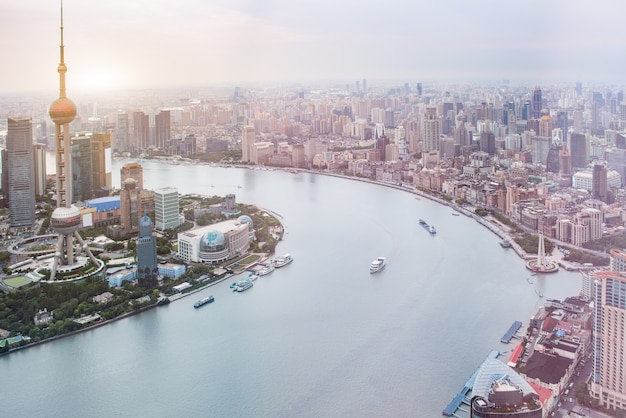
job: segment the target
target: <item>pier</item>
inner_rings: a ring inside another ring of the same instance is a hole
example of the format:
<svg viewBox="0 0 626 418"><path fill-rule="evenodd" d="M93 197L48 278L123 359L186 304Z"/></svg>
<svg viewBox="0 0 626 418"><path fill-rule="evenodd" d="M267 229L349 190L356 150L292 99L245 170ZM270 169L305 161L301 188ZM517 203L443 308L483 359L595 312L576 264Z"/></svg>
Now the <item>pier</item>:
<svg viewBox="0 0 626 418"><path fill-rule="evenodd" d="M515 321L508 330L503 336L500 341L503 343L509 343L510 341L522 325L522 322L518 321Z"/></svg>
<svg viewBox="0 0 626 418"><path fill-rule="evenodd" d="M469 405L469 399L472 397L467 394L471 394L477 374L480 369L485 361L493 358L497 358L499 354L499 350L491 350L484 360L476 369L472 375L465 384L463 388L459 391L443 410L442 414L449 417L453 416L457 417L456 412L461 406L463 404Z"/></svg>

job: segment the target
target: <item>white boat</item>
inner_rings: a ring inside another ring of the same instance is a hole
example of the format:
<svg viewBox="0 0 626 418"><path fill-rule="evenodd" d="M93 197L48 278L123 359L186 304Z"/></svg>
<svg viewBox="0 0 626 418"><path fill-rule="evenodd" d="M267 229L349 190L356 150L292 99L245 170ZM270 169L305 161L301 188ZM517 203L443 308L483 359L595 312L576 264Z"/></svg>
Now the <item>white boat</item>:
<svg viewBox="0 0 626 418"><path fill-rule="evenodd" d="M242 292L248 289L253 286L253 283L251 279L247 278L238 282L237 287L234 289L238 292Z"/></svg>
<svg viewBox="0 0 626 418"><path fill-rule="evenodd" d="M260 270L259 270L257 274L260 276L262 276L266 275L270 273L275 270L274 266L270 265L264 265L264 267Z"/></svg>
<svg viewBox="0 0 626 418"><path fill-rule="evenodd" d="M276 257L273 261L273 264L275 268L280 268L292 262L293 258L288 254L284 254L286 255Z"/></svg>
<svg viewBox="0 0 626 418"><path fill-rule="evenodd" d="M371 263L370 268L370 273L375 273L379 271L386 265L386 261L385 257L378 257Z"/></svg>

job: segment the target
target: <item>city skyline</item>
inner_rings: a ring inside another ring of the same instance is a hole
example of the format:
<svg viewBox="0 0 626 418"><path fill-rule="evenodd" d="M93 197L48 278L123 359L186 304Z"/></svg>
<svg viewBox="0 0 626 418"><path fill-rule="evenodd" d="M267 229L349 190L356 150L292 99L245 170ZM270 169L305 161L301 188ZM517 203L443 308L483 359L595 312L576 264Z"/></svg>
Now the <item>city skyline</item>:
<svg viewBox="0 0 626 418"><path fill-rule="evenodd" d="M469 3L456 0L423 4L394 0L374 9L353 1L334 3L327 1L288 2L279 0L259 6L254 0L220 1L209 4L196 0L186 0L182 2L112 1L102 4L66 0L64 7L70 91L104 90L118 88L149 88L223 84L236 85L263 82L341 81L403 79L408 82L446 79L472 81L500 79L525 80L529 82L574 81L622 83L623 59L619 54L626 42L617 32L623 4L610 0L600 1L595 8L577 6L578 2L557 1L548 3L531 0L520 7L515 3L481 0ZM58 59L53 52L59 41L49 35L58 31L58 2L23 2L6 4L0 21L0 44L8 59L0 71L0 92L50 90L56 84L50 69L56 66Z"/></svg>

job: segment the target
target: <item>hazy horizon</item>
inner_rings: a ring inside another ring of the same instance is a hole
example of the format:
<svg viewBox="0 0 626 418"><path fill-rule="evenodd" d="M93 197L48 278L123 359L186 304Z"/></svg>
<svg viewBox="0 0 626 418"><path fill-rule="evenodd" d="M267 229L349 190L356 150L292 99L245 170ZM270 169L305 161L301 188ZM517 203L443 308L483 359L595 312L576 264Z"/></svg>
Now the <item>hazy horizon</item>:
<svg viewBox="0 0 626 418"><path fill-rule="evenodd" d="M111 0L105 3L65 0L64 5L64 35L68 96L77 91L248 85L264 83L337 82L353 83L357 80L403 80L407 82L448 81L525 80L529 83L563 82L622 83L626 40L619 32L621 16L626 6L614 0L601 0L592 7L586 2L557 0L549 3L533 0L524 3L456 0L423 3L393 0L373 6L352 0L340 2L304 0L300 2L273 0L260 4L253 0L216 0L209 4L200 0L182 0L178 2L138 0L131 1ZM60 1L33 1L5 3L0 20L0 43L6 60L0 68L0 92L56 91L58 84Z"/></svg>

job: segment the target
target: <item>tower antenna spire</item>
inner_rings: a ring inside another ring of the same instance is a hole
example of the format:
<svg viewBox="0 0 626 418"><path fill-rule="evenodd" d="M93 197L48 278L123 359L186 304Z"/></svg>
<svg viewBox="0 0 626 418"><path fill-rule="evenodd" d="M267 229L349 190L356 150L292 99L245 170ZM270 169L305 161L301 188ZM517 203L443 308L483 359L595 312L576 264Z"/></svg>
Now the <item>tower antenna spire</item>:
<svg viewBox="0 0 626 418"><path fill-rule="evenodd" d="M63 23L63 2L64 1L60 0L60 8L61 6L60 13L61 11L60 18L60 62L58 66L58 70L60 78L60 98L66 98L65 75L66 71L67 73L67 68L64 61L64 54Z"/></svg>

